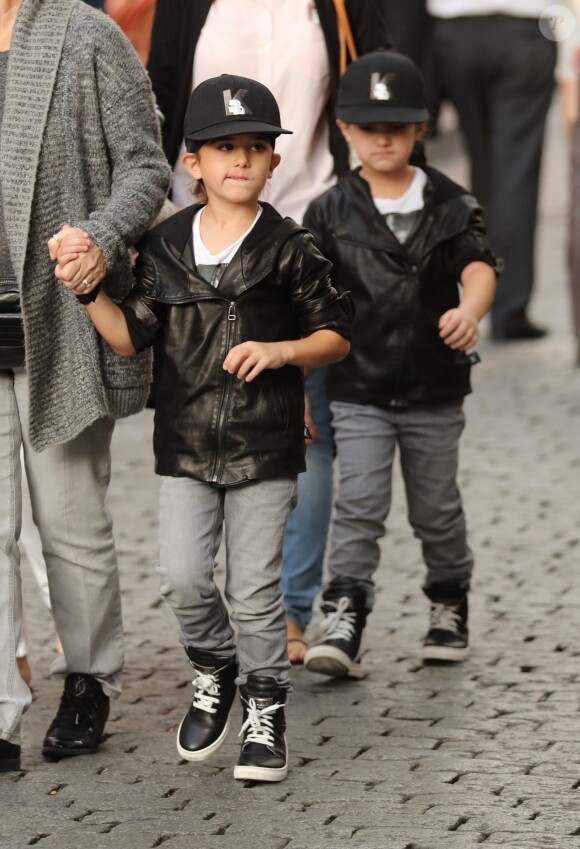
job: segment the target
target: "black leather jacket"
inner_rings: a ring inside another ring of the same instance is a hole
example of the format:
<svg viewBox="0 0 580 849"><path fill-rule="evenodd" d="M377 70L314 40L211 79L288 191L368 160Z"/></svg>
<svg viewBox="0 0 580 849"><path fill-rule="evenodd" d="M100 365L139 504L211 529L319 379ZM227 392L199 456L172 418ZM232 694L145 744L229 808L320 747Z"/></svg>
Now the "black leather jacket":
<svg viewBox="0 0 580 849"><path fill-rule="evenodd" d="M294 365L264 372L247 384L221 368L229 348L246 340L271 342L304 337L320 329L330 329L349 339L348 299L340 298L329 280L330 263L321 256L308 232L289 219L283 219L270 205L262 204L264 211L215 288L196 273L192 248L192 220L200 205L189 206L151 230L138 246L139 256L136 266L136 286L122 306L136 350L141 350L161 335L163 355L155 415L154 444L157 474L188 477L225 486L253 479L295 475L304 470L304 403L302 370Z"/></svg>
<svg viewBox="0 0 580 849"><path fill-rule="evenodd" d="M473 196L434 169L423 165L428 177L424 208L417 225L404 245L399 242L376 209L367 183L354 171L342 176L336 185L313 202L307 211L304 222L314 235L322 253L333 262L333 282L339 291L350 290L354 309L351 352L343 361L330 367L330 400L397 408L454 401L470 392L470 363L467 354L448 348L439 337L438 322L441 314L459 304L458 282L462 271L471 261L483 261L495 267L495 260L487 240L480 207Z"/></svg>

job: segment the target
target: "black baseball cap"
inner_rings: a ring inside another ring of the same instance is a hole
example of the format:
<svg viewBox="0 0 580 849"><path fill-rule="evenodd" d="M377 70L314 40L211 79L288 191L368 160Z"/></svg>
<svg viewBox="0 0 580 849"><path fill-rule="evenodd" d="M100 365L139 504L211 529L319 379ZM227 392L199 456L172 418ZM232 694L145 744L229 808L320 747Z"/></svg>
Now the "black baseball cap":
<svg viewBox="0 0 580 849"><path fill-rule="evenodd" d="M427 109L423 79L417 66L407 57L393 51L381 50L364 55L349 65L340 82L336 111L337 117L347 123L359 124L391 122L396 123L419 123L429 119L429 113Z"/></svg>
<svg viewBox="0 0 580 849"><path fill-rule="evenodd" d="M187 109L184 124L184 136L187 149L196 147L195 143L231 136L240 133L263 133L275 138L281 134L289 134L293 132L281 128L278 104L270 90L264 85L252 79L236 75L224 74L201 82L192 92Z"/></svg>

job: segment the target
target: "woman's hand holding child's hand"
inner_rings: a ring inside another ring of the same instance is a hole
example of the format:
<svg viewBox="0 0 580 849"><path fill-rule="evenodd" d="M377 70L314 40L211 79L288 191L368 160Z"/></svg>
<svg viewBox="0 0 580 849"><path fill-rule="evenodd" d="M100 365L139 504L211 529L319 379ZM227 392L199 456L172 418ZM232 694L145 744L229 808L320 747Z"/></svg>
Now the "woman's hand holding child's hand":
<svg viewBox="0 0 580 849"><path fill-rule="evenodd" d="M443 314L439 320L439 324L440 336L446 344L454 350L458 350L465 351L474 346L477 342L479 338L479 330L477 317L472 313L465 309L460 305L459 307L449 310Z"/></svg>
<svg viewBox="0 0 580 849"><path fill-rule="evenodd" d="M223 368L231 374L236 374L239 379L244 379L249 382L259 375L263 370L280 368L288 363L290 355L284 342L268 343L249 341L233 347L229 352L223 364Z"/></svg>
<svg viewBox="0 0 580 849"><path fill-rule="evenodd" d="M86 294L91 292L105 277L107 270L106 262L101 250L83 230L66 225L47 242L51 259L57 262L55 269L55 276L68 288L78 294Z"/></svg>

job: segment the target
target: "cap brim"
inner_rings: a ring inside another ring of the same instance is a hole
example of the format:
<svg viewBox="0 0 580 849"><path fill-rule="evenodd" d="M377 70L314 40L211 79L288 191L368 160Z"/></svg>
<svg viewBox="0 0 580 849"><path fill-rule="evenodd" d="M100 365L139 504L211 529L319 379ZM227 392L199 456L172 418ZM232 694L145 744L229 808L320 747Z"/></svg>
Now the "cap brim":
<svg viewBox="0 0 580 849"><path fill-rule="evenodd" d="M336 112L338 118L347 123L359 124L374 123L417 123L428 121L430 117L429 112L426 108L399 107L395 105L390 105L386 100L380 103L348 106L338 106Z"/></svg>
<svg viewBox="0 0 580 849"><path fill-rule="evenodd" d="M235 135L246 133L262 133L266 135L277 136L281 134L291 134L294 132L262 122L250 120L239 120L223 122L199 130L186 136L186 140L197 141L206 141L218 138L226 138Z"/></svg>

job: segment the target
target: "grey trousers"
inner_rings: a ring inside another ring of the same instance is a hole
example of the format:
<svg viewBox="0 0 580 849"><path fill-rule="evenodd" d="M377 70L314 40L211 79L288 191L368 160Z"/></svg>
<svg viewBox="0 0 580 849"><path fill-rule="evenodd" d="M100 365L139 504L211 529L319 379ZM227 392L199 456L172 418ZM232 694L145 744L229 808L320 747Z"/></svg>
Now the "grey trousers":
<svg viewBox="0 0 580 849"><path fill-rule="evenodd" d="M161 592L171 607L179 623L181 643L185 646L231 656L237 652L239 663L238 685L245 683L250 673L274 677L279 685L286 685L288 674L286 615L280 584L284 535L288 517L296 502L296 477L275 478L222 487L184 477L162 477L160 492L160 559L158 569L161 579ZM214 579L214 571L225 523L226 559L225 597L231 609L230 615Z"/></svg>
<svg viewBox="0 0 580 849"><path fill-rule="evenodd" d="M423 556L427 569L425 588L441 582L452 582L468 588L473 566L473 556L467 544L465 519L457 483L458 453L459 438L464 426L462 403L398 411L390 411L367 405L333 402L331 406L340 471L339 485L331 531L329 578L348 577L366 585L368 608L372 607L374 599L373 575L379 564L380 553L378 541L385 533L385 521L390 508L392 470L396 446L399 446L401 466L407 496L408 516L416 537L421 540Z"/></svg>
<svg viewBox="0 0 580 849"><path fill-rule="evenodd" d="M73 440L38 453L31 448L28 438L28 386L25 370L0 371L0 642L0 737L19 744L22 713L30 706L31 694L20 676L16 662L16 647L21 630L22 602L18 538L20 533L22 509L20 451L23 447L34 520L39 530L47 569L52 607L66 662L66 671L92 674L99 680L108 695L119 695L123 655L123 638L118 574L111 519L105 505L105 498L110 476L110 443L114 422L102 418Z"/></svg>

